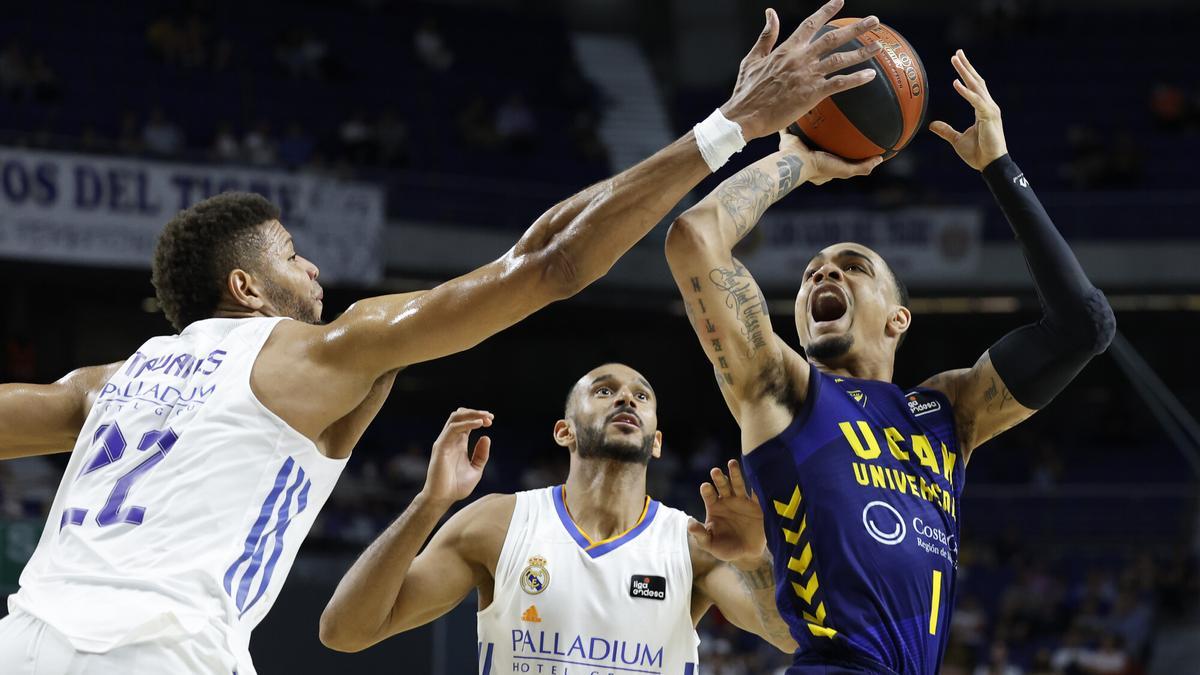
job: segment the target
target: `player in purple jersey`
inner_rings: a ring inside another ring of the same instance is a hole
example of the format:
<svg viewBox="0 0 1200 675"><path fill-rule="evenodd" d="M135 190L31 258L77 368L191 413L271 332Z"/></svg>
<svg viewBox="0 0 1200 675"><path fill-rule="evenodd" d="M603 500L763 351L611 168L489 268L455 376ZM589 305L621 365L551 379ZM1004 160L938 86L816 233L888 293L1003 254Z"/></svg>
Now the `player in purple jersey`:
<svg viewBox="0 0 1200 675"><path fill-rule="evenodd" d="M817 253L805 267L796 303L796 326L806 359L773 334L765 299L750 274L731 254L736 243L750 231L768 207L803 182L819 183L871 172L879 158L855 164L805 147L797 138L783 134L779 151L739 172L675 221L667 238L666 254L693 326L713 366L725 400L740 426L747 478L759 498L776 567L777 603L799 646L790 675L810 673L936 674L944 651L957 565L958 507L966 463L975 448L1044 407L1112 338L1116 322L1104 295L1092 285L1007 152L999 110L978 73L960 50L950 59L959 76L953 87L975 110L975 123L961 134L943 121L929 128L983 176L1012 227L1033 276L1044 317L1001 338L971 367L940 373L912 390L892 385L895 353L912 321L903 286L879 254L857 243L837 243Z"/></svg>

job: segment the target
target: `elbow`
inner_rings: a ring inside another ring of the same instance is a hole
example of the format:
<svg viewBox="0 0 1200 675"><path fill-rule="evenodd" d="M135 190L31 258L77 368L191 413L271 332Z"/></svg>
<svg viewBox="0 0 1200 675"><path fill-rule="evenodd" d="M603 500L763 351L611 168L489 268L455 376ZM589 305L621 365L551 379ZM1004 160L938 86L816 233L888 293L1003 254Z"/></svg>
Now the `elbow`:
<svg viewBox="0 0 1200 675"><path fill-rule="evenodd" d="M370 646L371 642L356 638L352 632L345 629L328 609L322 613L319 624L319 640L327 648L338 652L349 653L359 652Z"/></svg>
<svg viewBox="0 0 1200 675"><path fill-rule="evenodd" d="M1094 289L1084 300L1083 310L1073 323L1073 328L1070 332L1071 341L1079 351L1086 351L1092 355L1099 355L1106 351L1116 334L1116 318L1111 306L1103 292L1098 289Z"/></svg>
<svg viewBox="0 0 1200 675"><path fill-rule="evenodd" d="M1098 355L1106 351L1116 334L1116 320L1114 311L1103 292L1097 288L1089 300L1089 312L1093 317L1092 346L1094 354Z"/></svg>
<svg viewBox="0 0 1200 675"><path fill-rule="evenodd" d="M785 637L772 640L769 642L781 652L787 655L793 655L799 648L799 646L795 639L789 634Z"/></svg>
<svg viewBox="0 0 1200 675"><path fill-rule="evenodd" d="M538 252L527 256L518 264L527 270L537 286L553 301L566 299L577 294L608 270L604 270L594 274L586 274L582 267L580 257L567 246L553 243Z"/></svg>
<svg viewBox="0 0 1200 675"><path fill-rule="evenodd" d="M665 251L669 263L675 260L687 258L696 251L711 248L717 244L712 239L713 228L701 211L693 208L680 215L672 224L668 230L665 242Z"/></svg>

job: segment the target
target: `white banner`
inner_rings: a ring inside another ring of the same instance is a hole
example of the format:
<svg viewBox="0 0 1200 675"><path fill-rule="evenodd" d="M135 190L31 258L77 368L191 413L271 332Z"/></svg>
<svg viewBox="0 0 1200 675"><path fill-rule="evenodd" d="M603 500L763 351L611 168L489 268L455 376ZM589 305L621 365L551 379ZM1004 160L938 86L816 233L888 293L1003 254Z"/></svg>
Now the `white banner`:
<svg viewBox="0 0 1200 675"><path fill-rule="evenodd" d="M868 246L880 254L903 282L924 285L928 282L970 278L980 267L983 218L978 208L939 207L935 208L912 208L889 211L846 209L807 211L768 211L737 255L762 286L790 285L798 288L804 268L814 255L827 246L841 242L855 242Z"/></svg>
<svg viewBox="0 0 1200 675"><path fill-rule="evenodd" d="M310 175L219 166L195 165L6 148L0 148L0 256L25 260L121 267L149 267L159 231L178 211L212 195L231 190L250 191L264 195L281 209L281 222L293 236L298 252L320 266L323 283L376 284L383 275L382 234L384 223L384 195L380 188Z"/></svg>

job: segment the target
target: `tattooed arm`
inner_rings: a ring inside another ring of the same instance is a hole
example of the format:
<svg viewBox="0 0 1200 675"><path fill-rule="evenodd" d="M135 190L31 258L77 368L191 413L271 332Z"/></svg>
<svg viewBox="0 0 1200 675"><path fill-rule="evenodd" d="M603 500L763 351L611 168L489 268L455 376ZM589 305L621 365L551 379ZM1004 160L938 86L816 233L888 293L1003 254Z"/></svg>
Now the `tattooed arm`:
<svg viewBox="0 0 1200 675"><path fill-rule="evenodd" d="M699 551L693 545L693 566L695 578L692 605L692 620L695 624L714 603L725 618L742 630L756 634L783 652L791 654L799 647L791 635L788 626L779 613L776 605L772 558L768 552L764 552L757 564L736 565L717 560L711 556Z"/></svg>
<svg viewBox="0 0 1200 675"><path fill-rule="evenodd" d="M1036 411L1017 402L993 365L990 351L983 354L973 367L946 371L931 378L920 385L943 392L953 405L959 440L964 462L968 461L974 449L1033 415Z"/></svg>
<svg viewBox="0 0 1200 675"><path fill-rule="evenodd" d="M746 268L731 254L734 247L757 223L766 209L804 181L820 184L833 178L869 173L879 160L850 164L825 153L809 151L794 135L781 134L780 150L751 165L729 179L675 221L667 235L666 254L673 276L683 295L688 316L715 371L725 399L742 428L742 449L751 450L783 430L791 421L790 405L806 391L808 368L804 360L773 333L764 296Z"/></svg>
<svg viewBox="0 0 1200 675"><path fill-rule="evenodd" d="M719 468L713 468L710 473L712 480L701 485L700 494L705 506L705 522L690 520L688 528L688 540L693 572L692 617L695 624L714 603L724 616L741 629L757 634L785 653L792 653L797 647L786 623L779 614L775 600L773 559L767 549L762 514L758 502L748 490L739 463L732 459L728 464L728 475Z"/></svg>

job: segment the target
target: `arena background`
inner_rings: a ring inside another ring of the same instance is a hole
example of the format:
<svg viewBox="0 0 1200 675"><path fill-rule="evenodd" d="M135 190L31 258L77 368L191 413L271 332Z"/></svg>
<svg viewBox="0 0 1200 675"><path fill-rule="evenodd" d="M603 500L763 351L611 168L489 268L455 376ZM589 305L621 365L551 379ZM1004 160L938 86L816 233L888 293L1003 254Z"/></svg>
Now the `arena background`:
<svg viewBox="0 0 1200 675"><path fill-rule="evenodd" d="M365 294L423 288L501 254L542 210L590 182L627 167L682 133L726 98L739 61L761 27L763 2L597 0L313 1L77 2L4 3L0 29L0 381L50 381L76 366L123 359L148 336L171 331L155 304L147 267L156 231L176 209L224 187L260 190L281 204L305 254L325 269L327 319ZM962 508L961 579L944 673L1200 673L1198 518L1200 363L1193 355L1200 326L1200 255L1194 161L1200 146L1200 83L1187 30L1200 16L1189 2L1093 0L848 1L847 17L876 13L917 46L930 76L930 118L968 125L970 110L950 89L952 49L965 47L1003 109L1009 148L1118 315L1121 336L1045 411L974 455ZM650 470L651 494L702 517L697 490L707 468L737 454L737 435L676 298L661 252L665 223L597 285L460 355L405 370L310 535L275 608L255 633L252 648L259 672L468 673L475 669L473 598L443 620L352 656L327 651L317 641L318 614L350 561L420 488L429 446L448 413L461 404L495 411L493 458L478 494L549 485L565 476L566 455L549 437L571 382L594 365L617 359L643 371L659 392L666 451ZM850 237L880 249L912 288L915 322L895 374L902 385L972 361L1002 333L1037 317L1037 299L1010 233L979 177L927 132L868 179L801 189L774 208L742 256L767 291L778 332L794 345L790 314L800 264L825 243ZM35 543L67 457L63 455L0 463L0 584L10 593ZM725 624L714 610L701 625L704 673L777 673L787 658ZM774 3L789 30L818 5L815 0ZM773 149L766 139L752 143L721 175ZM683 205L717 184L708 179Z"/></svg>

